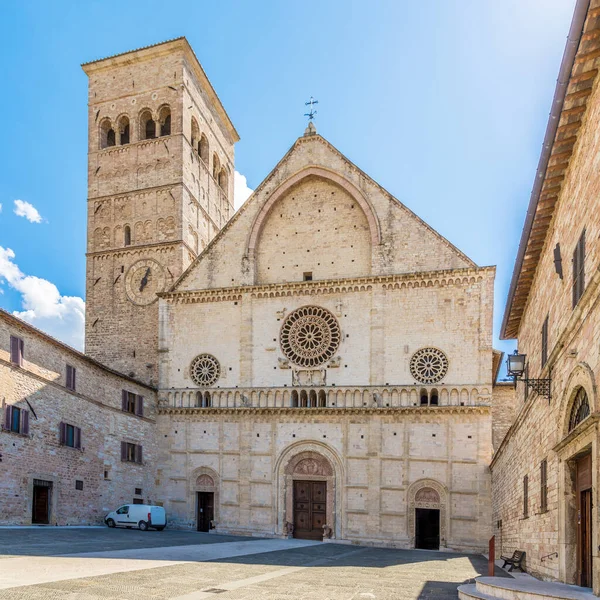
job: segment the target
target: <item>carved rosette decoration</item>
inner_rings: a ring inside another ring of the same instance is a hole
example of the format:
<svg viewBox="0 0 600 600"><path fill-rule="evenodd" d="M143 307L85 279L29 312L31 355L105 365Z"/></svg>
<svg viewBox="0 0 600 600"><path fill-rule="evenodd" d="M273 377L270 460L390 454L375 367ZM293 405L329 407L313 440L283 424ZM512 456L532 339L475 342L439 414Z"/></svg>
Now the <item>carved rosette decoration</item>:
<svg viewBox="0 0 600 600"><path fill-rule="evenodd" d="M434 384L439 382L444 378L447 373L449 364L446 355L438 348L423 348L414 353L410 362L410 370L413 377L416 381L425 384Z"/></svg>
<svg viewBox="0 0 600 600"><path fill-rule="evenodd" d="M199 487L214 487L214 482L211 476L207 474L202 474L197 478L196 482L196 486Z"/></svg>
<svg viewBox="0 0 600 600"><path fill-rule="evenodd" d="M200 386L209 386L214 384L219 378L221 369L218 360L213 356L209 354L201 354L194 358L190 367L190 376L195 383Z"/></svg>
<svg viewBox="0 0 600 600"><path fill-rule="evenodd" d="M315 306L304 306L290 313L283 323L280 334L280 346L285 356L292 362L297 365L308 368L316 367L326 362L333 357L339 346L341 339L341 331L337 320L333 314L324 308Z"/></svg>

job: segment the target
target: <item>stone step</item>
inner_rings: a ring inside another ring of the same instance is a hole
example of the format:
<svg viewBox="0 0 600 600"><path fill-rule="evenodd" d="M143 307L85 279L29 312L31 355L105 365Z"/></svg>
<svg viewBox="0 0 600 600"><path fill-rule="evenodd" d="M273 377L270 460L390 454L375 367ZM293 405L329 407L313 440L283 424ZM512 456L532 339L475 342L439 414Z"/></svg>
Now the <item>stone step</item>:
<svg viewBox="0 0 600 600"><path fill-rule="evenodd" d="M494 597L481 592L477 591L476 584L466 584L458 587L458 592L459 600L498 600Z"/></svg>
<svg viewBox="0 0 600 600"><path fill-rule="evenodd" d="M500 600L599 600L589 588L584 588L560 583L541 581L534 578L524 578L512 579L501 577L480 577L476 579L476 591L480 594Z"/></svg>

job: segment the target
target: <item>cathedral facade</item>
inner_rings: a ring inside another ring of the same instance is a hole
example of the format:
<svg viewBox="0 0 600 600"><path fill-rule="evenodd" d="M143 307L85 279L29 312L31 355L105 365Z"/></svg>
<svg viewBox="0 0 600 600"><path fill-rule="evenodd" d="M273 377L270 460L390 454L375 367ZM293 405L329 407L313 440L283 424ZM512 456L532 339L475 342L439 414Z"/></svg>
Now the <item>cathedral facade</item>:
<svg viewBox="0 0 600 600"><path fill-rule="evenodd" d="M143 476L145 499L165 505L171 526L225 533L318 539L400 547L476 551L485 549L491 534L491 482L489 467L495 442L511 424L502 411L511 404L507 390L493 386L500 355L492 350L493 267L479 267L352 163L310 125L240 209L233 210L234 144L239 137L186 39L179 39L83 65L89 79L89 165L86 350L89 359L144 391L145 414L109 393L110 411L128 411L127 423L144 425L126 445L147 444L152 452L126 455L112 470L124 486ZM118 462L118 434L106 431L104 462ZM107 499L90 506L89 521L100 519ZM12 371L28 367L11 363L8 353L1 364ZM15 390L12 405L24 402L25 394Z"/></svg>

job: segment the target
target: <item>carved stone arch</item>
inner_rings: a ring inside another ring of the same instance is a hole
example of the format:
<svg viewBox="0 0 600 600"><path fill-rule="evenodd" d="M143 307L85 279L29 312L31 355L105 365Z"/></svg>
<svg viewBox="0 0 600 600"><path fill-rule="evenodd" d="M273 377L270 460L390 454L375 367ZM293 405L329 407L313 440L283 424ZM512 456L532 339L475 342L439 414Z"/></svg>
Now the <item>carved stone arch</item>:
<svg viewBox="0 0 600 600"><path fill-rule="evenodd" d="M597 391L593 372L587 363L582 362L576 365L570 375L564 388L564 393L561 402L561 440L569 434L569 422L572 408L578 392L579 388L583 388L586 392L590 408L590 415L598 410Z"/></svg>
<svg viewBox="0 0 600 600"><path fill-rule="evenodd" d="M333 538L343 538L344 511L343 502L343 485L345 478L343 463L337 452L327 445L316 441L299 442L286 447L279 456L275 465L275 471L277 479L277 494L274 520L276 524L276 532L281 535L285 535L287 522L293 523L293 480L302 480L327 481L326 516L327 525L331 526Z"/></svg>
<svg viewBox="0 0 600 600"><path fill-rule="evenodd" d="M217 472L213 469L209 467L199 467L192 471L189 481L189 494L188 511L190 523L194 523L196 518L197 506L197 492L210 492L214 494L214 518L215 526L218 526L220 515L220 478Z"/></svg>
<svg viewBox="0 0 600 600"><path fill-rule="evenodd" d="M363 211L368 222L371 238L371 246L378 246L381 242L381 234L379 221L372 205L363 193L351 182L337 173L317 166L311 166L303 169L287 179L270 195L269 199L265 202L255 218L248 238L246 255L255 259L255 253L260 234L271 210L278 201L292 188L308 177L315 176L338 185L354 198Z"/></svg>
<svg viewBox="0 0 600 600"><path fill-rule="evenodd" d="M416 526L415 517L417 508L438 509L440 512L440 548L446 547L449 527L448 493L446 487L437 481L432 479L421 479L414 482L409 486L407 494L408 514L408 531L410 547L415 547L416 537Z"/></svg>

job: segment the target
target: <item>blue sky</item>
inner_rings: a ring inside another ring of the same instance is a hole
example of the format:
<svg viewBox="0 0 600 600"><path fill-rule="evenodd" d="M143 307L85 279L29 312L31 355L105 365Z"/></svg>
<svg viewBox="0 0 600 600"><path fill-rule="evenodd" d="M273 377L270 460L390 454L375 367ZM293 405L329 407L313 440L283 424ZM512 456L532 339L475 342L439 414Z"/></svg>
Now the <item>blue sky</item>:
<svg viewBox="0 0 600 600"><path fill-rule="evenodd" d="M438 0L324 0L320 2L236 1L74 1L6 0L0 5L0 69L3 81L0 104L5 142L0 148L0 307L16 312L63 340L80 346L85 279L87 110L87 82L80 63L183 35L188 38L240 134L236 150L236 170L246 177L250 189L257 186L305 128L304 102L312 95L319 100L316 124L319 132L355 163L480 265L497 265L494 325L495 347L510 351L515 344L497 339L516 252L575 0Z"/></svg>

